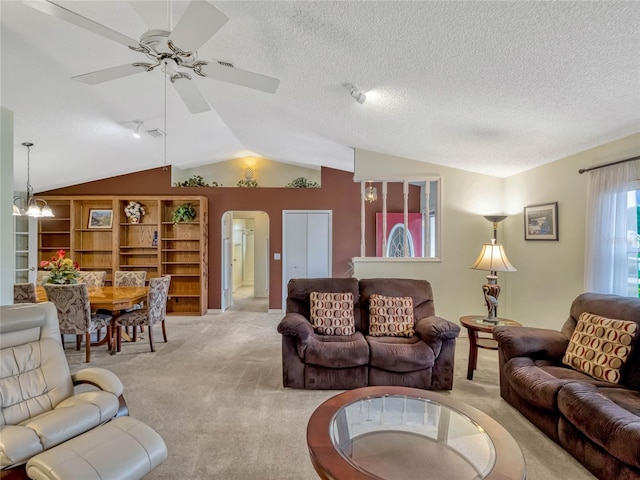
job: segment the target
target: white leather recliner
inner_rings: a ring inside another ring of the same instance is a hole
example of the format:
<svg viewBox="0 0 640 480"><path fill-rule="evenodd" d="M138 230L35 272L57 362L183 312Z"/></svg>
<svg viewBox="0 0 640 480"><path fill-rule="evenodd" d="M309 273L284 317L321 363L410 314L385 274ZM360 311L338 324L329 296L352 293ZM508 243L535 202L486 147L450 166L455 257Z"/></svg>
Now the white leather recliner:
<svg viewBox="0 0 640 480"><path fill-rule="evenodd" d="M115 374L103 368L87 368L71 375L62 346L56 309L53 304L48 302L37 304L8 305L0 307L0 469L8 470L26 463L31 457L95 428L116 417L129 414L122 394L123 385ZM75 392L73 386L85 383L98 387L94 390Z"/></svg>

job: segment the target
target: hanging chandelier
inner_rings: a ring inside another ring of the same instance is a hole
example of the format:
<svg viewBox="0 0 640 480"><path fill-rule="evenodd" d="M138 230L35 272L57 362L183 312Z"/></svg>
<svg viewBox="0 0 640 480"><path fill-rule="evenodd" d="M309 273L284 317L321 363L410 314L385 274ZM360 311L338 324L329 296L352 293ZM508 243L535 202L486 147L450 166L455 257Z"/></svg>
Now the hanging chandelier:
<svg viewBox="0 0 640 480"><path fill-rule="evenodd" d="M364 200L370 203L377 200L378 196L377 195L377 191L376 187L372 186L371 182L369 182L369 186L366 187L365 191Z"/></svg>
<svg viewBox="0 0 640 480"><path fill-rule="evenodd" d="M31 142L24 142L21 144L27 148L27 174L26 197L26 202L22 197L18 196L14 197L13 210L13 215L18 216L18 215L34 217L53 217L55 216L45 200L33 197L33 188L30 183L30 150L33 145ZM21 209L16 205L16 201L20 201L20 200L24 201L25 208Z"/></svg>

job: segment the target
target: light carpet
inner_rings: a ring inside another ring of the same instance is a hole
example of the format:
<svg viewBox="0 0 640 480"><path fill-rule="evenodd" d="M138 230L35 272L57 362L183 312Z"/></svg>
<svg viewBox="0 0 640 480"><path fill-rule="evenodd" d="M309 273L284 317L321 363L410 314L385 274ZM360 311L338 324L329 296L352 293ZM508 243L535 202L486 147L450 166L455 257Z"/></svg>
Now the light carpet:
<svg viewBox="0 0 640 480"><path fill-rule="evenodd" d="M91 366L105 367L117 374L123 382L130 415L148 424L164 438L169 450L169 458L145 479L269 479L313 480L318 478L310 461L306 441L307 422L315 408L339 391L312 391L282 388L281 363L281 337L275 329L282 315L256 312L265 308L262 304L249 299L234 306L232 311L198 317L167 317L168 344L163 343L160 328L155 328L156 352L151 354L146 332L137 343L123 343L122 352L114 356L108 354L105 347L93 347ZM490 415L507 429L521 447L526 463L528 480L574 480L594 478L574 459L499 397L497 352L481 350L473 382L466 379L469 340L460 337L457 344L454 389L447 395L472 405ZM68 343L66 352L72 372L85 367L84 355Z"/></svg>

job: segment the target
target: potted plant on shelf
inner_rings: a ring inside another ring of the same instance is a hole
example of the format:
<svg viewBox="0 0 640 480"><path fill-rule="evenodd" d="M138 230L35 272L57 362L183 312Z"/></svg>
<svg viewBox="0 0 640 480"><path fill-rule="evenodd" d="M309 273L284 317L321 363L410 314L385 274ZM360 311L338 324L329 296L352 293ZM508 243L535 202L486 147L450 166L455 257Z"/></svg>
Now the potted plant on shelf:
<svg viewBox="0 0 640 480"><path fill-rule="evenodd" d="M285 186L288 188L320 188L320 184L317 182L309 180L305 177L297 177Z"/></svg>
<svg viewBox="0 0 640 480"><path fill-rule="evenodd" d="M126 207L124 208L125 214L130 220L131 223L139 223L142 216L146 213L143 205L138 202L134 201L129 201Z"/></svg>
<svg viewBox="0 0 640 480"><path fill-rule="evenodd" d="M190 203L186 203L178 206L172 213L172 221L175 225L180 222L190 222L195 220L197 215L195 207Z"/></svg>

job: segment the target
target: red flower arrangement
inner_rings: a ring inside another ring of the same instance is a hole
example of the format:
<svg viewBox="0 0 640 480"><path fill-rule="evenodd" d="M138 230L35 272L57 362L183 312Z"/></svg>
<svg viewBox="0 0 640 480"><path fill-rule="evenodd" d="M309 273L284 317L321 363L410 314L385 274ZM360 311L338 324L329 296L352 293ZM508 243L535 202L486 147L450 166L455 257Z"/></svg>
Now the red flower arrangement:
<svg viewBox="0 0 640 480"><path fill-rule="evenodd" d="M58 250L56 254L49 260L45 260L40 263L40 267L45 270L51 272L48 277L47 283L60 284L76 284L80 274L78 270L78 264L69 258L65 258L65 250Z"/></svg>

